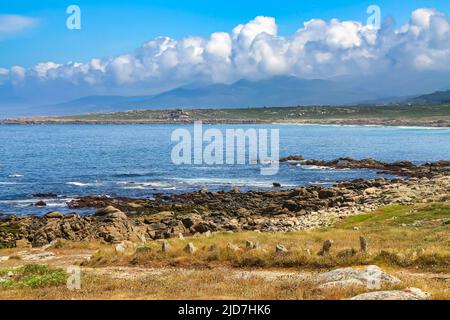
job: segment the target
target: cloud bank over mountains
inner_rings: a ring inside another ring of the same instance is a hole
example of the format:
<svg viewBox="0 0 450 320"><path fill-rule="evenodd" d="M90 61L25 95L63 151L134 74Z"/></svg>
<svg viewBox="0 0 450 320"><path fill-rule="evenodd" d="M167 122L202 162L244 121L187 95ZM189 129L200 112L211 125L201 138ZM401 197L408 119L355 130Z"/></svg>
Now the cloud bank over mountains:
<svg viewBox="0 0 450 320"><path fill-rule="evenodd" d="M231 83L240 79L258 80L281 75L291 75L302 78L328 78L345 75L361 76L386 72L405 73L429 71L450 71L450 19L444 14L432 8L421 8L412 12L409 23L397 27L391 18L386 18L380 29L354 21L349 21L313 19L307 22L290 37L279 36L275 18L259 16L247 23L236 26L231 32L215 32L207 38L192 36L179 40L161 37L149 41L131 53L107 59L93 59L86 63L70 62L63 64L44 62L29 69L18 66L0 69L0 96L15 101L35 96L49 101L69 99L83 95L98 94L138 94L155 92L194 82L211 83ZM5 31L0 17L0 35Z"/></svg>

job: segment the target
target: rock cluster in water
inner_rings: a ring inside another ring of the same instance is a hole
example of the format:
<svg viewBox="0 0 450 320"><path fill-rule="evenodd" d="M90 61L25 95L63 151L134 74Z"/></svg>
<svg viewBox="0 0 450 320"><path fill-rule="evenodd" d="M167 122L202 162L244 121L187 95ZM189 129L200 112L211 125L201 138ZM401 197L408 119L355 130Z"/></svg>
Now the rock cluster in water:
<svg viewBox="0 0 450 320"><path fill-rule="evenodd" d="M338 158L330 161L322 160L306 160L301 156L297 155L295 156L290 156L280 159L280 162L290 162L299 163L303 165L312 165L332 168L337 169L368 169L377 170L379 173L383 173L411 177L426 177L430 178L437 175L450 175L450 161L445 161L429 162L418 165L415 164L410 161L384 162L375 160L370 158L358 160L347 157Z"/></svg>

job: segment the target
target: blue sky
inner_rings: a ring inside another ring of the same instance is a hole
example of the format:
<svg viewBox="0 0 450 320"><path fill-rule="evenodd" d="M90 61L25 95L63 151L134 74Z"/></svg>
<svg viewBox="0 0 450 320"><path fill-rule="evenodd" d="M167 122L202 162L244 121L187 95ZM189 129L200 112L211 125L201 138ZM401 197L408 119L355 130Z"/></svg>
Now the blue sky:
<svg viewBox="0 0 450 320"><path fill-rule="evenodd" d="M207 36L216 31L229 31L235 26L261 15L275 17L279 28L278 33L282 35L291 35L306 21L315 18L366 21L366 9L371 3L381 6L383 18L391 14L399 24L406 23L412 11L420 7L433 7L449 16L450 10L450 1L445 0L371 1L341 0L324 1L316 0L275 1L233 0L224 1L196 0L187 1L183 0L172 1L164 0L130 0L126 1L110 0L81 0L77 1L61 0L16 0L0 2L0 14L10 14L21 15L38 19L37 23L32 27L0 38L0 67L8 68L14 65L31 67L40 62L47 61L62 63L69 61L85 62L94 57L111 57L132 51L150 39L163 35L178 39L191 35ZM66 7L72 4L78 4L82 11L82 30L70 31L66 28L65 22L67 17Z"/></svg>

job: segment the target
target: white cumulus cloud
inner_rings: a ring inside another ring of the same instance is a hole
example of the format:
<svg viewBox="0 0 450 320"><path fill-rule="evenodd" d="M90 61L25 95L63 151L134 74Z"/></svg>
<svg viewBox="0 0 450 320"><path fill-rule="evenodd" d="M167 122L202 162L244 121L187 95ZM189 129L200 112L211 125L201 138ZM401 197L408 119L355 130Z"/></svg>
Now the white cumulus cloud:
<svg viewBox="0 0 450 320"><path fill-rule="evenodd" d="M291 36L279 36L275 18L258 16L247 23L238 25L229 32L214 32L208 37L198 37L192 36L178 40L165 37L160 37L147 42L133 52L108 59L93 59L86 63L69 62L61 65L51 62L40 63L33 68L25 69L17 66L9 69L0 69L0 84L9 82L15 86L32 86L39 82L40 87L47 82L50 87L56 82L82 87L86 91L99 87L117 94L125 88L151 88L173 87L197 81L203 81L215 83L228 83L241 79L257 79L266 78L276 75L292 75L308 78L326 78L342 75L356 75L387 71L393 72L431 70L450 71L450 19L436 9L422 8L412 12L409 22L402 26L396 27L387 21L379 30L356 21L343 21L336 19L329 21L314 19L305 23ZM0 33L5 30L4 21L5 17L0 16ZM22 26L27 24L24 19ZM15 21L22 21L16 17Z"/></svg>

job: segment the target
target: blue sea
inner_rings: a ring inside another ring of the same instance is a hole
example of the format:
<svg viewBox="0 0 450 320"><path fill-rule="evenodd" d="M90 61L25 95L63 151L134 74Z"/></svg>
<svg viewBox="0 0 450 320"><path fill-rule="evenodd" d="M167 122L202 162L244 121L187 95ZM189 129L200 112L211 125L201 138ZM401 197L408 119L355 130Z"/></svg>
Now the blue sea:
<svg viewBox="0 0 450 320"><path fill-rule="evenodd" d="M241 190L270 189L273 182L279 182L285 188L315 184L328 185L340 180L377 177L375 172L368 170L333 170L317 167L310 167L281 164L278 173L272 176L261 176L259 165L174 165L171 160L171 149L176 144L171 142L171 133L181 127L192 131L192 125L0 125L0 214L44 214L49 211L71 212L66 206L66 202L81 195L103 195L153 198L156 193L180 193L206 188L211 191L226 190L238 186ZM215 128L222 130L230 128L280 129L280 157L298 154L310 159L333 159L338 157L371 158L384 161L410 160L416 163L450 159L450 129L402 127L306 125L204 125L204 129ZM31 205L39 200L31 196L36 193L57 193L59 198L41 199L47 203L46 207L38 208Z"/></svg>

